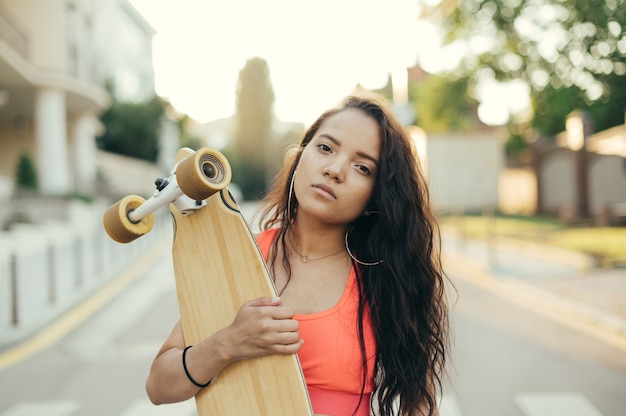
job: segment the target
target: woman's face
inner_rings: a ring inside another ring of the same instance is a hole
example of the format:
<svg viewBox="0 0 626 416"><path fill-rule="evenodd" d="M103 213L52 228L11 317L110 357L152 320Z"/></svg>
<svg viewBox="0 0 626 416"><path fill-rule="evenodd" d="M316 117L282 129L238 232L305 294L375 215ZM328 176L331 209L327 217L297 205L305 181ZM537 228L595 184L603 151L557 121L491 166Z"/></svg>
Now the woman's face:
<svg viewBox="0 0 626 416"><path fill-rule="evenodd" d="M294 189L298 202L298 215L312 216L317 221L333 224L347 224L362 214L366 208L372 194L377 175L381 142L378 124L361 110L349 109L333 115L325 120L309 143L304 149L296 171Z"/></svg>

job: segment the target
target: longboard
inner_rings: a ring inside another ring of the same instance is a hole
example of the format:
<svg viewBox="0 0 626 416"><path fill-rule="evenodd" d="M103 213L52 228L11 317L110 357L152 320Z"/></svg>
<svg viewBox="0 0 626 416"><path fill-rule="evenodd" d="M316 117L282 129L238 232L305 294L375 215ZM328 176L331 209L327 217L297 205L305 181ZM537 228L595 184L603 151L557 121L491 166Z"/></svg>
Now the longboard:
<svg viewBox="0 0 626 416"><path fill-rule="evenodd" d="M153 226L155 210L169 204L174 227L174 237L172 249L176 287L181 321L186 345L193 345L231 323L244 301L264 296L276 297L276 291L261 253L236 201L232 198L227 188L231 178L230 166L226 158L218 151L206 147L195 152L183 147L177 154L175 166L169 179L157 181L157 190L148 201L136 195L127 196L108 208L104 215L104 226L111 238L121 243L127 243L148 232ZM245 415L274 416L312 416L313 412L297 355L272 355L264 357L238 361L225 368L210 386L200 391L195 398L199 416Z"/></svg>

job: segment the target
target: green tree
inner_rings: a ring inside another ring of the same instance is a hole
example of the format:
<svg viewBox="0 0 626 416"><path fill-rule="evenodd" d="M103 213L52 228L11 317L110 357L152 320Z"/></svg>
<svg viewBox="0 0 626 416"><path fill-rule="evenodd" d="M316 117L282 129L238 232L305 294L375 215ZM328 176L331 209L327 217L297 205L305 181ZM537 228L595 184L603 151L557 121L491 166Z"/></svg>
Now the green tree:
<svg viewBox="0 0 626 416"><path fill-rule="evenodd" d="M622 123L626 104L626 8L621 0L466 0L458 3L458 7L443 21L447 43L455 41L466 44L468 51L454 76L468 78L470 86L475 86L487 76L501 82L521 79L529 86L534 112L530 118L511 119L512 136L519 135L526 128L535 128L545 135L551 135L563 129L565 115L576 109L583 109L592 114L598 131Z"/></svg>
<svg viewBox="0 0 626 416"><path fill-rule="evenodd" d="M468 87L466 78L451 79L447 76L437 75L432 75L418 82L410 83L409 88L409 99L415 106L417 125L429 132L466 129L474 126L478 123L474 115L475 111L475 104L467 94Z"/></svg>
<svg viewBox="0 0 626 416"><path fill-rule="evenodd" d="M159 149L159 138L161 123L165 108L165 104L161 99L156 97L144 103L121 102L115 101L101 117L101 121L105 128L103 134L97 138L98 147L104 150L152 162L156 161Z"/></svg>
<svg viewBox="0 0 626 416"><path fill-rule="evenodd" d="M268 162L266 155L272 146L272 132L274 93L269 76L269 67L264 59L256 57L248 60L244 68L240 71L237 87L236 112L233 145L226 152L233 168L233 181L240 186L245 199L256 199L266 191Z"/></svg>
<svg viewBox="0 0 626 416"><path fill-rule="evenodd" d="M16 186L18 190L26 190L34 192L37 192L39 187L36 167L32 158L28 152L21 152L16 169Z"/></svg>
<svg viewBox="0 0 626 416"><path fill-rule="evenodd" d="M576 109L582 109L589 113L594 123L596 132L624 123L624 111L626 107L626 76L613 75L607 77L607 83L610 87L611 93L593 102L589 102L583 91L573 86L563 87L558 89L550 87L536 93L535 106L535 117L532 125L543 133L550 136L564 130L566 116Z"/></svg>
<svg viewBox="0 0 626 416"><path fill-rule="evenodd" d="M196 135L191 134L189 131L188 125L193 122L187 115L183 116L178 124L179 129L180 141L180 147L187 147L196 150L200 149L204 144L202 138Z"/></svg>

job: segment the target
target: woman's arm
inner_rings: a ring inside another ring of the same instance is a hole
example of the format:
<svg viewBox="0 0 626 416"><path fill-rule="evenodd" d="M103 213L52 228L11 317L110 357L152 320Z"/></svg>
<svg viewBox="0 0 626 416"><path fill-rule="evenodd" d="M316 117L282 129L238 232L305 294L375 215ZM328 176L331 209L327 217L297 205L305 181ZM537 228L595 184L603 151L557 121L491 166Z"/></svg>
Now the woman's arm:
<svg viewBox="0 0 626 416"><path fill-rule="evenodd" d="M298 322L292 319L294 313L291 308L280 306L281 299L265 297L246 302L239 310L232 324L208 337L188 350L185 357L186 367L191 377L198 383L203 384L216 377L219 372L230 363L237 360L275 354L295 354L302 344L298 332ZM179 402L193 397L200 389L189 380L183 367L182 357L185 346L181 323L178 322L162 346L153 362L146 384L146 390L151 401L156 404Z"/></svg>

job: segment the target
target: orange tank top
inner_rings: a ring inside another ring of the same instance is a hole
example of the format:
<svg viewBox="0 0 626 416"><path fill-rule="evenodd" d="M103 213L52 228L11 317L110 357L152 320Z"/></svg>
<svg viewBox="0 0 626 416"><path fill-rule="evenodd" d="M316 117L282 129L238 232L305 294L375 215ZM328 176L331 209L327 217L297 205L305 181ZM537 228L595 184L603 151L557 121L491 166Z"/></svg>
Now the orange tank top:
<svg viewBox="0 0 626 416"><path fill-rule="evenodd" d="M295 314L294 319L298 320L300 325L299 332L304 343L298 354L314 411L317 413L335 416L351 416L357 407L360 398L363 369L359 342L357 322L359 297L355 270L352 268L344 293L337 304L330 309L321 312L309 314ZM376 348L374 335L369 314L365 314L363 326L368 369L364 393L356 416L370 415L370 397L374 387L374 372ZM267 260L271 245L277 234L278 228L263 231L257 238L258 244L263 256Z"/></svg>

